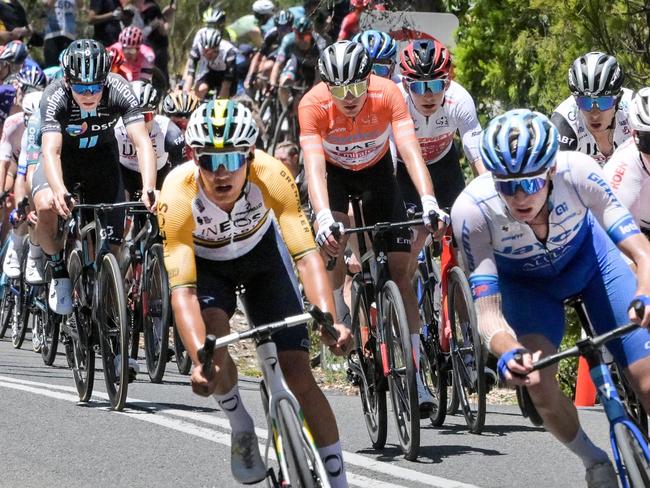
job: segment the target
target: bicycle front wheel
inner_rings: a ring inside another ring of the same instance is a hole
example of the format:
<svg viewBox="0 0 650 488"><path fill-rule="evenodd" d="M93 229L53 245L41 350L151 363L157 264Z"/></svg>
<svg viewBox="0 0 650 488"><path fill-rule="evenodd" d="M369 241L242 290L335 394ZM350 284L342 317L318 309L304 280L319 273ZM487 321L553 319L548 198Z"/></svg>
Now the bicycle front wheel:
<svg viewBox="0 0 650 488"><path fill-rule="evenodd" d="M122 277L116 258L111 254L107 254L103 257L99 280L99 295L100 299L98 304L99 318L100 341L106 388L112 408L119 411L123 409L126 402L129 378L129 330L127 316L125 294Z"/></svg>
<svg viewBox="0 0 650 488"><path fill-rule="evenodd" d="M358 274L352 281L352 330L355 342L355 348L348 358L353 381L359 388L365 422L372 445L375 449L384 449L387 435L387 410L385 384L381 362L378 357L375 334L370 335L371 323L368 314L369 309L364 285Z"/></svg>
<svg viewBox="0 0 650 488"><path fill-rule="evenodd" d="M460 403L467 425L472 433L481 433L485 422L486 403L485 359L470 288L463 271L459 267L455 267L450 270L448 277L448 301L451 332L451 351L455 385Z"/></svg>
<svg viewBox="0 0 650 488"><path fill-rule="evenodd" d="M289 481L291 486L306 488L316 488L324 485L323 479L327 480L327 474L321 471L322 464L315 446L303 433L303 426L299 417L288 400L283 399L278 402L277 409L277 420L280 433L282 454L287 465L289 480L283 479L285 483Z"/></svg>
<svg viewBox="0 0 650 488"><path fill-rule="evenodd" d="M639 439L627 425L622 422L619 422L614 425L614 434L616 442L616 447L620 455L620 461L623 465L624 476L627 478L630 488L647 488L650 484L650 460L646 454L648 449L648 438L640 432L638 434L643 440L643 446ZM622 468L619 464L619 472Z"/></svg>
<svg viewBox="0 0 650 488"><path fill-rule="evenodd" d="M163 250L161 244L154 244L149 251L142 290L143 298L142 302L145 355L149 377L153 383L160 383L163 378L168 358L169 327L171 311L170 302L170 295L167 275L163 260Z"/></svg>
<svg viewBox="0 0 650 488"><path fill-rule="evenodd" d="M191 359L185 348L177 328L172 318L173 333L174 343L174 353L176 360L177 368L180 374L185 375L189 375L191 368L192 364Z"/></svg>
<svg viewBox="0 0 650 488"><path fill-rule="evenodd" d="M385 332L389 361L389 371L388 382L400 446L406 459L413 461L418 458L420 439L420 418L418 397L416 385L416 368L414 362L410 332L401 295L395 282L389 280L384 285L382 292L382 320Z"/></svg>
<svg viewBox="0 0 650 488"><path fill-rule="evenodd" d="M9 281L6 275L2 274L2 280L5 282L2 287L0 298L0 338L4 337L7 329L9 328L13 314L13 310L15 305L15 295L12 294L10 287Z"/></svg>

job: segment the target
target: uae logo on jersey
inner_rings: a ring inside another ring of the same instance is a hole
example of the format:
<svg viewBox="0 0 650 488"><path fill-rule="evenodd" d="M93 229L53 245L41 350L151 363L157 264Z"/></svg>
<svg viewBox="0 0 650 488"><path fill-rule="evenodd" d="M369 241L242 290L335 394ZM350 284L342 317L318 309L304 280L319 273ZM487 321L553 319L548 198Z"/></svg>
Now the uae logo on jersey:
<svg viewBox="0 0 650 488"><path fill-rule="evenodd" d="M71 136L75 137L84 134L88 128L88 126L87 122L84 122L80 125L70 125L66 127L66 132Z"/></svg>

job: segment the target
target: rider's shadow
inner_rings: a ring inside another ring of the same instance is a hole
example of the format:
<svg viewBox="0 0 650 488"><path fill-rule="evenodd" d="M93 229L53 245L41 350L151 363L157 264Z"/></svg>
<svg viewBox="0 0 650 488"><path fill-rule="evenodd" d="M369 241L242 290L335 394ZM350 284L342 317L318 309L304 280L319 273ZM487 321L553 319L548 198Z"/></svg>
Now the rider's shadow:
<svg viewBox="0 0 650 488"><path fill-rule="evenodd" d="M485 425L480 435L484 437L504 437L511 433L526 432L543 432L546 430L542 427L537 427L533 425L504 425L492 424L490 425ZM465 424L460 424L458 425L444 425L440 427L435 427L431 425L427 426L422 426L422 430L432 430L436 432L436 435L460 435L465 434L472 435Z"/></svg>
<svg viewBox="0 0 650 488"><path fill-rule="evenodd" d="M466 454L476 454L486 456L500 456L505 454L498 450L481 448L469 445L437 445L433 446L420 446L418 459L413 462L424 464L437 464L441 463L447 458L451 458ZM377 455L376 459L379 461L391 462L397 460L403 459L403 452L399 446L387 443L383 450L367 449L356 450L357 454Z"/></svg>

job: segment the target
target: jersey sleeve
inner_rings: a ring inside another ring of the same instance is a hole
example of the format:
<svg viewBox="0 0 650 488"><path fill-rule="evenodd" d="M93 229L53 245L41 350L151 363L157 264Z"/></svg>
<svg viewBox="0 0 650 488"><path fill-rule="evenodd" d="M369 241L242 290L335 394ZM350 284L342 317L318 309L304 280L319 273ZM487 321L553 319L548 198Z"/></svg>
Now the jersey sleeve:
<svg viewBox="0 0 650 488"><path fill-rule="evenodd" d="M417 142L413 121L410 115L405 101L402 94L397 86L392 81L388 80L384 96L387 101L391 111L390 117L394 139L401 144L412 142Z"/></svg>
<svg viewBox="0 0 650 488"><path fill-rule="evenodd" d="M236 68L237 48L232 47L227 50L224 61L225 63L224 80L229 80L231 81L235 79L236 75L235 68Z"/></svg>
<svg viewBox="0 0 650 488"><path fill-rule="evenodd" d="M451 217L455 239L460 245L465 265L469 274L469 280L474 299L490 296L499 293L498 275L489 228L486 220L480 207L465 190L457 199L452 208Z"/></svg>
<svg viewBox="0 0 650 488"><path fill-rule="evenodd" d="M582 153L573 152L564 154L570 160L568 167L573 186L582 203L589 209L612 240L616 245L631 235L638 234L640 231L633 218L627 209L618 199L607 182L602 169L594 159Z"/></svg>
<svg viewBox="0 0 650 488"><path fill-rule="evenodd" d="M551 121L557 128L559 136L559 150L569 150L573 151L578 149L578 139L574 129L573 128L562 114L556 111L551 116Z"/></svg>
<svg viewBox="0 0 650 488"><path fill-rule="evenodd" d="M281 42L277 51L276 62L282 63L288 56L291 42L291 40L294 36L292 32L283 37Z"/></svg>
<svg viewBox="0 0 650 488"><path fill-rule="evenodd" d="M123 77L115 74L109 74L107 81L108 86L111 91L110 97L114 97L111 104L117 107L118 112L121 117L125 127L133 123L144 121L137 98L130 85Z"/></svg>
<svg viewBox="0 0 650 488"><path fill-rule="evenodd" d="M195 225L192 213L192 202L197 192L197 188L193 176L194 168L181 166L170 172L164 181L160 195L158 206L158 219L160 231L163 240L164 256L164 262L167 270L170 287L195 287L197 278L193 238L193 233Z"/></svg>
<svg viewBox="0 0 650 488"><path fill-rule="evenodd" d="M619 150L603 167L603 171L605 175L605 179L622 205L630 211L637 222L639 221L639 215L633 215L641 196L642 180L639 173L633 171L633 165L638 163L633 160L629 160L626 156L628 152Z"/></svg>
<svg viewBox="0 0 650 488"><path fill-rule="evenodd" d="M459 101L457 112L457 121L458 129L461 139L465 155L470 163L479 158L480 156L479 148L480 136L482 129L477 116L475 104L469 93L465 92Z"/></svg>
<svg viewBox="0 0 650 488"><path fill-rule="evenodd" d="M300 132L300 145L306 156L315 155L320 155L325 156L320 126L323 118L327 121L327 113L309 93L300 101L298 112ZM318 90L318 86L311 90Z"/></svg>
<svg viewBox="0 0 650 488"><path fill-rule="evenodd" d="M180 164L184 162L184 157L185 141L183 133L180 129L171 119L168 124L164 142L165 150L168 154L168 159L172 167Z"/></svg>
<svg viewBox="0 0 650 488"><path fill-rule="evenodd" d="M293 259L297 261L309 253L316 250L316 247L310 224L301 207L299 189L291 173L280 161L261 151L256 151L253 165L255 170L251 172L251 181L262 189L266 205L272 209L278 222L283 239Z"/></svg>
<svg viewBox="0 0 650 488"><path fill-rule="evenodd" d="M26 138L26 164L28 165L38 164L40 160L41 147L40 114L36 111L30 118L26 129L24 135Z"/></svg>
<svg viewBox="0 0 650 488"><path fill-rule="evenodd" d="M61 79L49 85L44 92L43 96L40 103L41 125L41 133L44 134L50 132L62 132L61 118L63 113L67 110L68 101L68 97L63 86L63 80Z"/></svg>

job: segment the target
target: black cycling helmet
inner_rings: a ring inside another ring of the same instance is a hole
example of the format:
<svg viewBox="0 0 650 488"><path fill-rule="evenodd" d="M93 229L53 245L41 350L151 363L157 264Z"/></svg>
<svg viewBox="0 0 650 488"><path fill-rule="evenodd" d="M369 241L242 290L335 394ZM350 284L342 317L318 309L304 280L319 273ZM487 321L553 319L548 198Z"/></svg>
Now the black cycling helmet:
<svg viewBox="0 0 650 488"><path fill-rule="evenodd" d="M313 23L307 16L303 16L296 19L293 24L293 30L298 33L303 34L311 33L313 30Z"/></svg>
<svg viewBox="0 0 650 488"><path fill-rule="evenodd" d="M294 20L294 16L292 12L288 10L281 10L273 17L274 25L278 28L290 28L293 24Z"/></svg>
<svg viewBox="0 0 650 488"><path fill-rule="evenodd" d="M91 84L105 81L110 70L111 66L111 60L108 53L101 42L91 39L80 39L72 42L66 50L62 62L65 79L71 82Z"/></svg>

